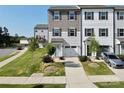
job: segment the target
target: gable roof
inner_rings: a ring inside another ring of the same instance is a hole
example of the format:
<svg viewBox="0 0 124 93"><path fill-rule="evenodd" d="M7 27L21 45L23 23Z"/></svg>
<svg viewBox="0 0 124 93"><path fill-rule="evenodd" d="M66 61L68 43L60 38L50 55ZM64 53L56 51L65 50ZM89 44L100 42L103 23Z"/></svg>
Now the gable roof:
<svg viewBox="0 0 124 93"><path fill-rule="evenodd" d="M33 28L36 29L48 29L48 24L38 24Z"/></svg>

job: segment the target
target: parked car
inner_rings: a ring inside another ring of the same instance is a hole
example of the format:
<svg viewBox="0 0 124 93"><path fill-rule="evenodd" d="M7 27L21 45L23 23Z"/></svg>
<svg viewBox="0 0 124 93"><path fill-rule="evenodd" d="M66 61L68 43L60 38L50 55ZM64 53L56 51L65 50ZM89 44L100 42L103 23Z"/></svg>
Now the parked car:
<svg viewBox="0 0 124 93"><path fill-rule="evenodd" d="M17 50L23 50L23 47L19 46L21 47L17 47Z"/></svg>
<svg viewBox="0 0 124 93"><path fill-rule="evenodd" d="M104 61L111 67L115 68L122 67L124 66L124 62L117 56L113 53L106 52L102 52L104 53L101 53L101 56Z"/></svg>

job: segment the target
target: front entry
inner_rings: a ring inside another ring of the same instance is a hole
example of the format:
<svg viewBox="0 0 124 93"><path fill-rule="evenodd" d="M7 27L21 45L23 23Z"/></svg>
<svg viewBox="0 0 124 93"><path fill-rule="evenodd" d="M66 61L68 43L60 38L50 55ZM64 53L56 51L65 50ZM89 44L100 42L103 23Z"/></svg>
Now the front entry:
<svg viewBox="0 0 124 93"><path fill-rule="evenodd" d="M55 56L60 57L62 56L62 51L61 44L57 44L56 47Z"/></svg>

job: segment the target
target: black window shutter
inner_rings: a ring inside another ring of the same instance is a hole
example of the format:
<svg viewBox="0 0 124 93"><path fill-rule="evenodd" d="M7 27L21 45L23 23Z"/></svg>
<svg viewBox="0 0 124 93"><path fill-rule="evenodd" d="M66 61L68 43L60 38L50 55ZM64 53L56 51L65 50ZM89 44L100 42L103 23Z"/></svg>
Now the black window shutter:
<svg viewBox="0 0 124 93"><path fill-rule="evenodd" d="M85 21L86 19L86 11L85 13Z"/></svg>
<svg viewBox="0 0 124 93"><path fill-rule="evenodd" d="M108 29L106 29L106 36L108 36Z"/></svg>
<svg viewBox="0 0 124 93"><path fill-rule="evenodd" d="M119 12L117 12L117 18L119 21Z"/></svg>
<svg viewBox="0 0 124 93"><path fill-rule="evenodd" d="M99 21L100 19L101 11L100 13L99 11Z"/></svg>
<svg viewBox="0 0 124 93"><path fill-rule="evenodd" d="M92 20L94 20L94 12L92 12Z"/></svg>
<svg viewBox="0 0 124 93"><path fill-rule="evenodd" d="M87 33L86 35L87 32L86 33L87 30L86 28L85 31L85 36L87 36Z"/></svg>
<svg viewBox="0 0 124 93"><path fill-rule="evenodd" d="M60 21L62 18L62 14L63 13L59 12L60 18L59 17Z"/></svg>
<svg viewBox="0 0 124 93"><path fill-rule="evenodd" d="M92 37L94 34L94 29L92 27Z"/></svg>
<svg viewBox="0 0 124 93"><path fill-rule="evenodd" d="M60 37L62 33L62 29L60 27Z"/></svg>
<svg viewBox="0 0 124 93"><path fill-rule="evenodd" d="M54 29L52 29L52 36L54 36Z"/></svg>
<svg viewBox="0 0 124 93"><path fill-rule="evenodd" d="M101 29L99 29L99 36L101 36Z"/></svg>
<svg viewBox="0 0 124 93"><path fill-rule="evenodd" d="M67 12L68 18L69 21L69 11Z"/></svg>
<svg viewBox="0 0 124 93"><path fill-rule="evenodd" d="M108 12L106 12L106 20L108 20Z"/></svg>
<svg viewBox="0 0 124 93"><path fill-rule="evenodd" d="M77 29L75 29L75 36L77 36Z"/></svg>
<svg viewBox="0 0 124 93"><path fill-rule="evenodd" d="M77 20L77 16L78 16L76 11L74 12L75 14L75 20Z"/></svg>
<svg viewBox="0 0 124 93"><path fill-rule="evenodd" d="M54 12L50 12L52 13L52 18L54 21Z"/></svg>
<svg viewBox="0 0 124 93"><path fill-rule="evenodd" d="M68 36L70 36L69 32L69 28L68 31Z"/></svg>

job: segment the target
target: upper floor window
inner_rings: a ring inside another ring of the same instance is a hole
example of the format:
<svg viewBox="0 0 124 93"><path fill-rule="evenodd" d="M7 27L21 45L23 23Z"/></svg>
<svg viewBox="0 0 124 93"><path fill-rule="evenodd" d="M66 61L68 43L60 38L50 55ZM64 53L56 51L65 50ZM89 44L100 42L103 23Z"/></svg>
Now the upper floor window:
<svg viewBox="0 0 124 93"><path fill-rule="evenodd" d="M75 20L75 11L69 11L69 20Z"/></svg>
<svg viewBox="0 0 124 93"><path fill-rule="evenodd" d="M77 32L75 28L69 28L68 31L68 36L77 36Z"/></svg>
<svg viewBox="0 0 124 93"><path fill-rule="evenodd" d="M124 12L117 12L117 19L119 20L123 20L124 18Z"/></svg>
<svg viewBox="0 0 124 93"><path fill-rule="evenodd" d="M59 28L54 28L52 34L54 36L61 36L61 29Z"/></svg>
<svg viewBox="0 0 124 93"><path fill-rule="evenodd" d="M106 28L100 28L99 31L99 36L108 36L108 29Z"/></svg>
<svg viewBox="0 0 124 93"><path fill-rule="evenodd" d="M85 20L93 20L94 18L94 12L85 12Z"/></svg>
<svg viewBox="0 0 124 93"><path fill-rule="evenodd" d="M85 36L93 36L94 32L94 29L92 28L86 28L85 31Z"/></svg>
<svg viewBox="0 0 124 93"><path fill-rule="evenodd" d="M58 11L54 11L53 15L53 19L56 20L60 20L60 12Z"/></svg>
<svg viewBox="0 0 124 93"><path fill-rule="evenodd" d="M99 20L108 20L108 12L99 12Z"/></svg>
<svg viewBox="0 0 124 93"><path fill-rule="evenodd" d="M124 29L117 29L117 35L120 36L124 36Z"/></svg>

